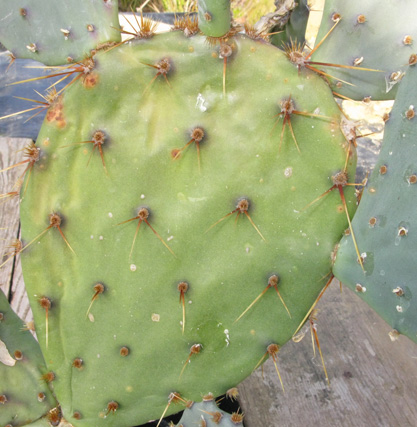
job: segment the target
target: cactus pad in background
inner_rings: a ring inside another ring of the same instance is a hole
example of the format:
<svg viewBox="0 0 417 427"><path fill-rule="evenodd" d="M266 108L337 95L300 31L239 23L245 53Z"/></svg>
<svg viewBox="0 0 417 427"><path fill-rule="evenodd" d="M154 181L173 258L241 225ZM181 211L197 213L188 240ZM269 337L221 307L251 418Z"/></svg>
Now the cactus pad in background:
<svg viewBox="0 0 417 427"><path fill-rule="evenodd" d="M94 49L101 44L120 40L120 36L118 20L118 6L116 0L73 0L69 1L27 0L3 0L0 4L1 25L0 30L0 39L3 45L10 50L13 57L33 59L48 65L57 65L81 61Z"/></svg>
<svg viewBox="0 0 417 427"><path fill-rule="evenodd" d="M57 404L47 383L48 373L40 348L37 342L23 323L10 307L5 295L0 290L0 375L1 379L0 386L0 423L3 427L7 425L20 426L45 417L51 416Z"/></svg>
<svg viewBox="0 0 417 427"><path fill-rule="evenodd" d="M385 100L394 99L397 89L397 84L401 79L410 61L415 62L415 43L417 39L417 28L415 24L415 17L417 13L417 3L412 0L405 0L400 3L395 0L389 0L379 1L375 0L361 1L326 0L322 22L317 40L322 40L335 23L340 20L328 38L314 54L311 60L322 62L381 70L381 72L373 72L342 68L322 67L337 79L331 79L331 85L334 91L346 97L357 100L366 98L374 100ZM338 79L350 83L350 85L337 80Z"/></svg>
<svg viewBox="0 0 417 427"><path fill-rule="evenodd" d="M308 0L302 0L291 5L291 2L286 1L279 4L280 8L275 13L282 11L283 14L287 8L289 18L285 25L279 25L271 28L270 32L277 32L279 33L271 35L270 40L272 44L280 48L283 48L283 44L289 44L293 41L296 41L302 45L305 41L307 25L310 14L310 8ZM294 7L294 9L290 8Z"/></svg>
<svg viewBox="0 0 417 427"><path fill-rule="evenodd" d="M243 427L243 414L239 412L236 412L232 414L227 413L220 409L217 406L213 395L208 395L203 397L203 401L199 403L191 402L187 402L185 411L176 427L184 427L201 425L207 427L214 427L218 426L222 427Z"/></svg>
<svg viewBox="0 0 417 427"><path fill-rule="evenodd" d="M416 292L416 273L415 254L417 249L416 238L417 182L417 145L416 141L417 131L417 117L415 117L415 107L417 103L417 68L411 65L407 70L386 126L381 152L353 221L353 226L358 236L358 242L362 255L365 275L356 261L357 258L349 238L344 238L341 242L334 269L335 274L341 281L352 289L389 323L394 330L409 337L413 341L417 342L416 305L413 300ZM396 336L394 331L392 337Z"/></svg>
<svg viewBox="0 0 417 427"><path fill-rule="evenodd" d="M54 387L66 418L76 425L131 425L183 409L184 400L199 400L207 392L218 396L244 379L259 363L270 357L276 362L277 350L293 335L320 292L331 269L331 252L347 224L339 193L332 192L303 210L311 201L333 186L332 177L345 168L353 177L354 155L339 128L340 112L325 82L307 70L298 71L277 48L239 36L229 39L227 45L209 47L204 36L187 37L178 31L95 53L89 74L70 85L51 105L37 141L39 160L34 162L21 207L24 277L36 320L38 336L50 370L55 373ZM356 205L352 190L345 190L351 212ZM218 57L225 48L229 54Z"/></svg>

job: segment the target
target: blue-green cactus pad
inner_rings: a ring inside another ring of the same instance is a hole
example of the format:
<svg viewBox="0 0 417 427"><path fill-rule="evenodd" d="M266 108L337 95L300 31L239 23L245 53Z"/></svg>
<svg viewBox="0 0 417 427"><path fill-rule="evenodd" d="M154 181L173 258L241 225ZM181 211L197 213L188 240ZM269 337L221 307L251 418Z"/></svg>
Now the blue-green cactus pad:
<svg viewBox="0 0 417 427"><path fill-rule="evenodd" d="M214 400L208 400L197 403L189 402L189 407L185 409L181 418L176 427L189 427L201 425L208 427L243 427L243 417L241 413L230 414L218 408L217 404Z"/></svg>
<svg viewBox="0 0 417 427"><path fill-rule="evenodd" d="M68 1L60 0L1 0L0 5L0 42L17 58L23 58L32 59L48 65L59 65L82 60L101 44L120 40L120 35L118 19L118 4L116 0L72 0Z"/></svg>
<svg viewBox="0 0 417 427"><path fill-rule="evenodd" d="M382 149L353 221L353 228L356 234L360 253L364 256L364 273L359 266L354 248L349 238L344 238L341 242L333 272L341 281L352 289L388 322L392 328L417 342L417 324L416 317L417 307L414 300L417 290L416 279L417 271L415 257L417 250L417 224L416 219L417 203L417 117L413 117L417 104L417 70L415 66L409 68L400 86L396 100L385 130Z"/></svg>
<svg viewBox="0 0 417 427"><path fill-rule="evenodd" d="M338 93L346 97L358 100L369 97L374 100L381 100L394 99L397 91L397 85L408 65L410 56L416 53L417 31L415 20L417 13L417 3L413 0L403 0L399 2L395 0L353 0L349 1L341 0L326 0L321 27L317 39L317 43L321 40L335 23L337 15L341 18L335 29L313 55L311 60L322 62L352 66L356 64L360 67L381 70L380 72L363 71L329 67L322 68L327 72L337 78L331 80L332 88ZM340 82L338 84L338 79L346 81L352 85Z"/></svg>

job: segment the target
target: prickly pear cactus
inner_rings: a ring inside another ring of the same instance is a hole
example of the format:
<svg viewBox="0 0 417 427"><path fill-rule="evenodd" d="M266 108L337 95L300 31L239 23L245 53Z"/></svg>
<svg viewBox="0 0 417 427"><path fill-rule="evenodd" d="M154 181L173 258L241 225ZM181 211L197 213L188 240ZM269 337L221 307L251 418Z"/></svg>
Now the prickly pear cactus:
<svg viewBox="0 0 417 427"><path fill-rule="evenodd" d="M83 61L51 70L62 77L66 89L57 92L54 85L45 96L46 119L35 145L30 143L23 153L21 184L22 245L16 250L21 253L25 282L35 318L37 335L63 416L75 426L129 426L179 411L190 401L200 401L203 395L221 395L237 384L270 357L279 371L278 351L303 323L331 273L333 249L347 226L346 212L351 216L356 206L354 190L346 186L355 169L355 152L340 130L340 112L326 83L316 73L288 60L292 51L283 52L256 36L257 42L233 29L218 39L215 14L222 14L222 5L207 2L206 21L214 26L203 37L191 17L175 25L181 30L154 37L154 26L142 18L136 18L141 28L129 43L95 48ZM2 195L6 199L18 194L11 190Z"/></svg>
<svg viewBox="0 0 417 427"><path fill-rule="evenodd" d="M397 91L397 84L402 78L409 63L416 63L415 44L417 37L417 28L415 24L415 17L417 13L417 3L412 0L405 0L400 2L393 0L379 1L375 0L361 1L326 0L321 27L317 38L321 41L336 23L335 28L311 58L315 61L379 70L378 72L355 69L324 67L325 71L336 78L330 80L332 89L342 96L358 100L367 99L377 100L394 99Z"/></svg>
<svg viewBox="0 0 417 427"><path fill-rule="evenodd" d="M31 59L51 65L57 65L80 61L101 43L107 43L113 41L120 41L120 34L118 20L118 5L116 0L72 0L67 2L61 1L35 0L3 0L0 4L0 16L2 17L0 29L0 39L3 45L10 50L13 57Z"/></svg>
<svg viewBox="0 0 417 427"><path fill-rule="evenodd" d="M414 255L416 251L415 228L415 214L417 207L417 145L416 141L417 121L414 110L417 103L417 70L414 65L407 69L406 75L401 83L395 103L386 126L382 149L378 160L353 221L353 226L358 236L358 245L363 261L364 271L359 267L355 250L347 237L343 239L339 248L334 269L335 274L342 282L350 287L389 323L394 328L391 337L395 338L400 332L417 343L417 326L415 320L416 307L412 297L416 290L415 279L416 272Z"/></svg>
<svg viewBox="0 0 417 427"><path fill-rule="evenodd" d="M41 418L45 420L53 416L57 403L48 384L47 378L48 372L39 345L29 331L10 307L5 295L0 290L0 374L1 378L0 387L0 424L4 426L9 425L18 426L32 422ZM44 426L49 424L44 421Z"/></svg>
<svg viewBox="0 0 417 427"><path fill-rule="evenodd" d="M95 52L88 75L77 80L51 102L46 119L29 162L31 166L22 189L21 220L25 247L21 250L25 281L33 308L39 338L49 369L55 373L54 386L65 416L76 425L127 426L181 410L185 400L201 400L202 394L220 395L239 382L270 356L276 363L278 348L291 338L315 300L331 269L331 252L347 225L339 192L333 191L309 204L334 185L332 178L341 171L352 173L355 158L339 127L340 113L326 84L315 73L298 70L280 50L240 35L210 47L203 36L187 37L179 31L125 44L111 50ZM356 206L352 191L345 191L350 211Z"/></svg>

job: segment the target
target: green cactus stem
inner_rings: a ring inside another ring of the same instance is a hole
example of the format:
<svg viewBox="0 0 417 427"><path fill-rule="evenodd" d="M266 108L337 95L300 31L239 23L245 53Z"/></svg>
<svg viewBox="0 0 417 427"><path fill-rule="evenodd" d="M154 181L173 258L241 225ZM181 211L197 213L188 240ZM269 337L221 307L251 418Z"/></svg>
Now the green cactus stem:
<svg viewBox="0 0 417 427"><path fill-rule="evenodd" d="M198 0L198 24L200 29L206 36L219 38L225 35L230 31L231 25L231 17L230 0Z"/></svg>

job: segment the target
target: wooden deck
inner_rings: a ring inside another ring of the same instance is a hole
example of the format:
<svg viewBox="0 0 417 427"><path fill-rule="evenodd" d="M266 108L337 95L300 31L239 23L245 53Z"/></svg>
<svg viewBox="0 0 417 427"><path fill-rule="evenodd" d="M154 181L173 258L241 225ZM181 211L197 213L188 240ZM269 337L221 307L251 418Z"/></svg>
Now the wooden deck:
<svg viewBox="0 0 417 427"><path fill-rule="evenodd" d="M309 331L300 343L290 342L280 350L278 364L285 388L283 392L272 361L266 362L263 374L260 368L239 386L241 407L245 415L245 427L303 426L308 425L324 427L345 426L397 427L417 426L417 345L402 336L398 341L392 343L388 335L390 328L358 298L345 287L341 293L338 283L333 283L319 303L318 328L319 338L331 384L327 386L319 355L314 356ZM19 257L14 261L10 261L0 271L0 287L9 298L14 309L25 321L31 320L31 313L25 292ZM11 198L0 202L1 228L0 253L11 252L7 247L19 235L18 198ZM0 138L0 169L20 161L20 151L29 140ZM18 169L13 169L0 175L0 185L2 190L11 188L19 175Z"/></svg>

